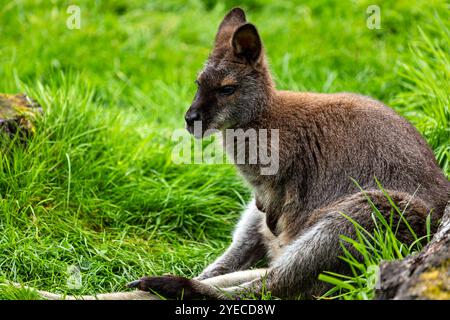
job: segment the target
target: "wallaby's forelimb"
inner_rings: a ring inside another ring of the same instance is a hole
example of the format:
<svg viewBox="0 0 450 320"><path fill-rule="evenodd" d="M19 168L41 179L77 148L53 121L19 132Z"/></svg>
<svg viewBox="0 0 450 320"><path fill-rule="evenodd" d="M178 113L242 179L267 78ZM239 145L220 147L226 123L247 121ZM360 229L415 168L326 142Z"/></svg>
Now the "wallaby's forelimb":
<svg viewBox="0 0 450 320"><path fill-rule="evenodd" d="M263 243L262 236L259 231L262 222L264 218L264 214L256 208L254 199L249 205L243 214L233 234L233 241L229 248L218 258L202 272L199 276L194 279L201 280L236 271L248 269L265 255L266 249Z"/></svg>

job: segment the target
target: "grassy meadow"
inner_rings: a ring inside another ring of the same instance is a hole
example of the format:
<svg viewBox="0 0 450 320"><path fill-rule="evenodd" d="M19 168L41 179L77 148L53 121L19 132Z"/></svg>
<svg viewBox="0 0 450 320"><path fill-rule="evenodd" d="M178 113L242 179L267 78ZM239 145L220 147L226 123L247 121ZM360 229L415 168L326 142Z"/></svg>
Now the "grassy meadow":
<svg viewBox="0 0 450 320"><path fill-rule="evenodd" d="M124 290L126 283L142 276L169 273L191 277L197 274L227 247L231 239L231 231L250 195L249 190L232 165L182 165L173 163L171 133L185 126L183 116L194 95L196 74L202 67L211 47L217 27L226 11L237 5L246 9L249 21L256 24L262 37L277 86L282 89L328 92L348 91L373 96L394 108L415 124L431 145L442 168L450 177L450 28L449 3L436 0L398 0L380 1L381 17L380 29L368 29L366 8L374 1L305 0L284 2L260 0L226 1L130 0L92 1L0 0L0 93L26 92L43 106L44 115L37 123L35 136L24 146L3 136L0 142L0 283L8 280L52 292L80 295ZM37 298L32 292L0 284L0 300ZM79 5L81 15L80 29L69 29L66 24L69 4ZM354 287L357 292L349 298L371 298L371 288ZM375 255L372 264L393 255Z"/></svg>

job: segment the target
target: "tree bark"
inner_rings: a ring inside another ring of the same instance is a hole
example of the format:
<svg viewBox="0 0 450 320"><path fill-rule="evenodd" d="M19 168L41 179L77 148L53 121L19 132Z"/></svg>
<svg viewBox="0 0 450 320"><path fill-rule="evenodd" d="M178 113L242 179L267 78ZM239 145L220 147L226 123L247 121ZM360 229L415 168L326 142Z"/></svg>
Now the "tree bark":
<svg viewBox="0 0 450 320"><path fill-rule="evenodd" d="M398 261L382 262L380 266L380 276L376 292L376 298L382 300L386 299L401 300L450 300L450 201L447 205L438 230L428 245L419 253Z"/></svg>

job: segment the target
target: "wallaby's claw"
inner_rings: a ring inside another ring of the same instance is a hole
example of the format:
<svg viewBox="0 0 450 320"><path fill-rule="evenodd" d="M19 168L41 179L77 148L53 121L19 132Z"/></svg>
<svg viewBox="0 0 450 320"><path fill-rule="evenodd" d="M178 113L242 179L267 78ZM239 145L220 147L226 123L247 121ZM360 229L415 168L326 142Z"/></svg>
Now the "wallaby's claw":
<svg viewBox="0 0 450 320"><path fill-rule="evenodd" d="M128 283L126 286L128 288L137 288L139 285L141 281L141 279L139 279Z"/></svg>

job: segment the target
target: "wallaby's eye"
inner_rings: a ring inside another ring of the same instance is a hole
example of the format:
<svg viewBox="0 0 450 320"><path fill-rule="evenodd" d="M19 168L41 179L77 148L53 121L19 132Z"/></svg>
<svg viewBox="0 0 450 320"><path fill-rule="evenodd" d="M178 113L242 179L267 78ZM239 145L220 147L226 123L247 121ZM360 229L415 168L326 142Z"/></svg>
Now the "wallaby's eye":
<svg viewBox="0 0 450 320"><path fill-rule="evenodd" d="M227 86L220 87L219 90L219 94L224 96L228 96L233 94L235 92L236 88L236 86L232 85L225 85Z"/></svg>

